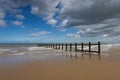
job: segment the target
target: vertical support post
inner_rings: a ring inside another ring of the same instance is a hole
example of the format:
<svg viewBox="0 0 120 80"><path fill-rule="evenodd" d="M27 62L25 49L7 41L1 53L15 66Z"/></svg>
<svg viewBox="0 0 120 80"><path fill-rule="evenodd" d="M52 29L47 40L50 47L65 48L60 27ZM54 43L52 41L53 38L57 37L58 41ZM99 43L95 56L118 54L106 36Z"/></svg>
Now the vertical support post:
<svg viewBox="0 0 120 80"><path fill-rule="evenodd" d="M63 49L63 42L62 44L62 51Z"/></svg>
<svg viewBox="0 0 120 80"><path fill-rule="evenodd" d="M57 42L56 44L56 50L57 48Z"/></svg>
<svg viewBox="0 0 120 80"><path fill-rule="evenodd" d="M77 51L77 43L75 43L75 51Z"/></svg>
<svg viewBox="0 0 120 80"><path fill-rule="evenodd" d="M40 44L37 44L37 48L39 45Z"/></svg>
<svg viewBox="0 0 120 80"><path fill-rule="evenodd" d="M51 48L53 48L53 44L51 42Z"/></svg>
<svg viewBox="0 0 120 80"><path fill-rule="evenodd" d="M98 44L98 53L100 56L101 46L100 48L101 43L99 41Z"/></svg>
<svg viewBox="0 0 120 80"><path fill-rule="evenodd" d="M53 50L54 48L54 42L53 44Z"/></svg>
<svg viewBox="0 0 120 80"><path fill-rule="evenodd" d="M51 47L52 49L53 45L51 42Z"/></svg>
<svg viewBox="0 0 120 80"><path fill-rule="evenodd" d="M89 52L91 52L91 42L89 42Z"/></svg>
<svg viewBox="0 0 120 80"><path fill-rule="evenodd" d="M59 44L59 50L60 48L60 42Z"/></svg>
<svg viewBox="0 0 120 80"><path fill-rule="evenodd" d="M91 58L91 42L89 42L89 58Z"/></svg>
<svg viewBox="0 0 120 80"><path fill-rule="evenodd" d="M57 50L58 48L58 43L57 45Z"/></svg>
<svg viewBox="0 0 120 80"><path fill-rule="evenodd" d="M70 43L70 51L72 51L72 43Z"/></svg>
<svg viewBox="0 0 120 80"><path fill-rule="evenodd" d="M67 42L66 44L66 52L67 50Z"/></svg>
<svg viewBox="0 0 120 80"><path fill-rule="evenodd" d="M52 44L50 42L50 48L52 48Z"/></svg>
<svg viewBox="0 0 120 80"><path fill-rule="evenodd" d="M81 43L81 51L83 51L83 43Z"/></svg>

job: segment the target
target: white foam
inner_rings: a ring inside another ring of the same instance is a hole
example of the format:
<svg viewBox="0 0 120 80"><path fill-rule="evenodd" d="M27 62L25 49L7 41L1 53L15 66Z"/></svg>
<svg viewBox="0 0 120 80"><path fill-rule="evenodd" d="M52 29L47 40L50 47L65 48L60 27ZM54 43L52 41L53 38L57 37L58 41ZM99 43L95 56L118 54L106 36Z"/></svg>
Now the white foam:
<svg viewBox="0 0 120 80"><path fill-rule="evenodd" d="M112 48L120 48L120 44L113 44Z"/></svg>
<svg viewBox="0 0 120 80"><path fill-rule="evenodd" d="M17 54L13 54L16 55L24 55L26 53L15 53Z"/></svg>
<svg viewBox="0 0 120 80"><path fill-rule="evenodd" d="M111 49L113 45L111 44L103 44L105 45L101 45L101 52L107 52Z"/></svg>
<svg viewBox="0 0 120 80"><path fill-rule="evenodd" d="M32 51L41 50L45 50L45 48L43 47L27 47L29 48L25 47L29 50L27 51Z"/></svg>
<svg viewBox="0 0 120 80"><path fill-rule="evenodd" d="M10 49L2 49L1 47L0 52L3 52L10 51Z"/></svg>

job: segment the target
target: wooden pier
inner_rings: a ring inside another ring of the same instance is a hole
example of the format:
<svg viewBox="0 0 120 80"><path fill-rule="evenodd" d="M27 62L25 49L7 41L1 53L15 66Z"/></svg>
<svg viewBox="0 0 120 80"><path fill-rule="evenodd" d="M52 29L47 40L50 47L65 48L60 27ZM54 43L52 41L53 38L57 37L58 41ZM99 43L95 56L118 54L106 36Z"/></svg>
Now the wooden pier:
<svg viewBox="0 0 120 80"><path fill-rule="evenodd" d="M87 54L83 52L89 52L87 53L91 56L92 53L98 53L99 57L100 56L101 50L101 43L100 42L96 43L92 43L91 42L87 43L50 43L46 44L48 43L44 44L38 44L37 46L49 48L60 50L71 51L79 52L79 51L84 53L81 55L83 55ZM96 50L92 50L93 45L94 46L97 46L97 49ZM88 47L86 50L85 47Z"/></svg>

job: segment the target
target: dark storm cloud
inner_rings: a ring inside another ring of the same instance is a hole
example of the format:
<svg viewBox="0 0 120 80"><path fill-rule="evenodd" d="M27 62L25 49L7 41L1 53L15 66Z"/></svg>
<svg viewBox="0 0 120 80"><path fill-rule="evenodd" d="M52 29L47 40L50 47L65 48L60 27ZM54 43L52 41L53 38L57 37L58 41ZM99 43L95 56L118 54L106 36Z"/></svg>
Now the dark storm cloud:
<svg viewBox="0 0 120 80"><path fill-rule="evenodd" d="M111 37L120 36L120 9L119 11L120 7L120 0L61 0L62 8L60 17L62 18L60 19L67 20L67 23L63 26L66 27L78 27L80 30L79 34L82 36L93 37L100 36L107 37Z"/></svg>
<svg viewBox="0 0 120 80"><path fill-rule="evenodd" d="M120 1L118 0L70 0L70 1L71 2L67 2L68 0L67 1L62 1L63 3L63 8L61 12L61 16L64 18L67 18L71 21L67 23L70 24L67 26L76 25L74 26L79 25L77 26L82 25L87 25L99 23L105 21L105 20L113 18L117 16L117 14L118 16L120 12L119 8L120 10L120 3L119 5Z"/></svg>

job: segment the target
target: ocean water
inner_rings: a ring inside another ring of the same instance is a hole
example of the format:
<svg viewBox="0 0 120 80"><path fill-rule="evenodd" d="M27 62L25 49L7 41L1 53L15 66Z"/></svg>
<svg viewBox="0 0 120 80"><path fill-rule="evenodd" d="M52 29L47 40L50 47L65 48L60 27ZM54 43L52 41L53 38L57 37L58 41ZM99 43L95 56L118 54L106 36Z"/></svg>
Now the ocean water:
<svg viewBox="0 0 120 80"><path fill-rule="evenodd" d="M64 52L61 50L57 50L49 48L39 47L35 44L1 44L0 47L0 65L3 64L9 64L14 63L14 64L28 61L33 60L44 60L48 59L49 60L56 59L61 60L66 58L63 57L59 55L62 55L63 53L66 54L71 54L68 52ZM101 47L101 54L103 55L107 55L111 54L108 52L112 49L110 48L120 48L120 44L102 44ZM98 50L98 46L93 46L91 47L93 51L94 51ZM88 46L85 46L84 49L88 50ZM74 55L77 53L73 52L72 55ZM78 46L78 50L79 49L82 47Z"/></svg>
<svg viewBox="0 0 120 80"><path fill-rule="evenodd" d="M58 60L56 59L60 60L63 60L64 58L59 56L60 51L59 53L59 51L48 48L41 47L37 47L37 45L35 44L3 44L1 45L0 46L0 65L3 64L11 64L15 63L13 64L21 63L32 60L32 61L35 60L55 60L53 59Z"/></svg>

